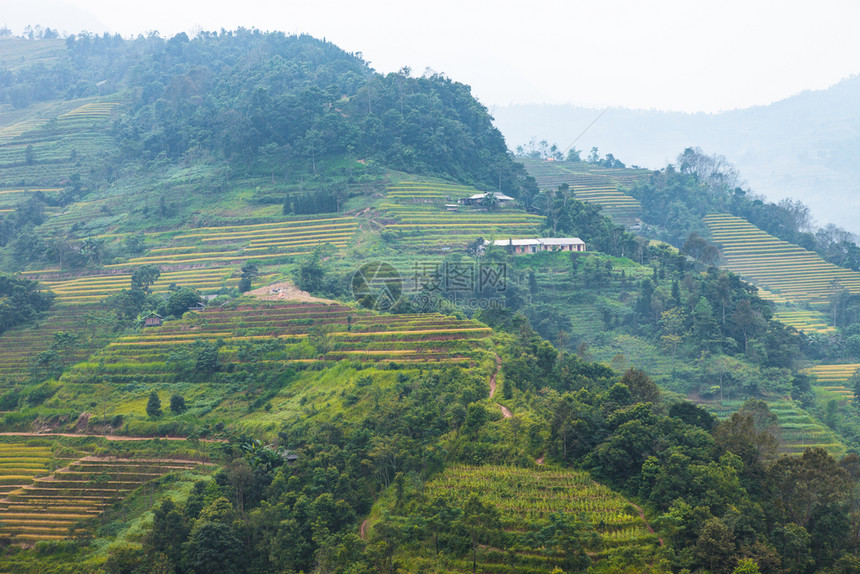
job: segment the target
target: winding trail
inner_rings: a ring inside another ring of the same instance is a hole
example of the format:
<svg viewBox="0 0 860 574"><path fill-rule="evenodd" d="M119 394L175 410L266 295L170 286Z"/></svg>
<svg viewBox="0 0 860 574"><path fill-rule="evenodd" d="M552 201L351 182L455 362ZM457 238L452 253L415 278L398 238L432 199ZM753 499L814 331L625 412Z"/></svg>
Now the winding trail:
<svg viewBox="0 0 860 574"><path fill-rule="evenodd" d="M495 394L497 386L497 376L500 370L502 364L501 359L496 353L495 355L495 371L491 376L489 381L490 389L490 398L492 398ZM495 404L500 408L503 418L507 419L512 418L512 413L508 408L498 403Z"/></svg>
<svg viewBox="0 0 860 574"><path fill-rule="evenodd" d="M490 388L490 392L489 397L492 399L496 391L497 383L497 376L500 370L501 366L501 360L497 353L495 356L495 371L491 376L489 382Z"/></svg>
<svg viewBox="0 0 860 574"><path fill-rule="evenodd" d="M636 509L639 514L640 518L644 521L647 528L650 533L656 535L656 533L647 520L644 513L643 509L630 501L630 505ZM658 539L660 546L664 546L664 542L662 538L658 537Z"/></svg>
<svg viewBox="0 0 860 574"><path fill-rule="evenodd" d="M369 521L369 519L366 519L361 523L360 528L360 537L364 542L366 539L367 532Z"/></svg>

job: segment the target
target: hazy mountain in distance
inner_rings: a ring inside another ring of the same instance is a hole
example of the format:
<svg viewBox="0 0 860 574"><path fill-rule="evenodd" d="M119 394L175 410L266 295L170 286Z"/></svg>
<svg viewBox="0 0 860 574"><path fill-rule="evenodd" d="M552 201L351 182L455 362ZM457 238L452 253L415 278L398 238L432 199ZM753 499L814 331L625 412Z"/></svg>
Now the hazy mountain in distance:
<svg viewBox="0 0 860 574"><path fill-rule="evenodd" d="M76 34L82 31L101 34L109 28L101 20L90 12L60 0L0 0L0 27L6 26L15 34L22 34L27 26L38 26L50 28L63 34Z"/></svg>
<svg viewBox="0 0 860 574"><path fill-rule="evenodd" d="M716 114L668 112L611 108L604 111L568 105L515 105L493 108L493 114L510 147L526 144L530 139L545 140L565 148L593 121L600 117L575 144L585 158L593 146L599 147L601 155L610 153L627 164L659 169L675 160L684 147L699 146L705 153L723 155L738 168L751 189L775 201L787 197L801 200L810 206L818 224L834 223L860 234L860 77L851 77L825 90L807 91L772 104Z"/></svg>

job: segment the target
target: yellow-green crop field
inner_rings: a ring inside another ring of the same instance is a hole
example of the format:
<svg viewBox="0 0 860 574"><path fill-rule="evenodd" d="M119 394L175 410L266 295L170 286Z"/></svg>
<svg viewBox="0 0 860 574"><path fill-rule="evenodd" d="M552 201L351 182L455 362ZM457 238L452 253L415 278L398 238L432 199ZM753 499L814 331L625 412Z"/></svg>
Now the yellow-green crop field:
<svg viewBox="0 0 860 574"><path fill-rule="evenodd" d="M146 237L146 242L159 246L144 256L131 258L125 262L104 266L109 269L125 268L147 264L163 266L184 266L198 264L209 266L218 263L222 264L250 259L263 259L308 253L320 245L331 245L337 248L347 247L358 229L356 218L349 216L336 217L294 218L282 222L231 226L206 227L183 230L177 234L150 233Z"/></svg>
<svg viewBox="0 0 860 574"><path fill-rule="evenodd" d="M807 309L778 305L774 313L774 318L786 325L806 333L814 333L821 334L834 333L837 329L829 324L827 318L823 313Z"/></svg>
<svg viewBox="0 0 860 574"><path fill-rule="evenodd" d="M131 274L90 276L62 281L43 281L43 284L56 294L58 303L73 304L98 302L123 289L130 289ZM169 271L162 273L158 280L150 289L157 293L166 293L170 284L202 290L217 290L223 287L234 287L238 284L239 276L234 277L235 269L228 267L195 270Z"/></svg>
<svg viewBox="0 0 860 574"><path fill-rule="evenodd" d="M0 443L0 496L29 484L38 476L47 475L52 456L51 449L45 446L29 446L21 444Z"/></svg>
<svg viewBox="0 0 860 574"><path fill-rule="evenodd" d="M778 430L779 450L781 454L801 454L808 448L814 447L825 449L835 457L842 457L847 451L845 445L841 443L832 430L817 420L790 400L782 399L766 399L769 409L778 417ZM700 405L720 418L726 418L742 407L743 401L698 401Z"/></svg>
<svg viewBox="0 0 860 574"><path fill-rule="evenodd" d="M40 540L58 540L72 536L70 529L80 522L97 516L107 507L121 500L146 482L170 473L194 469L200 462L189 460L163 459L131 459L108 457L85 456L46 476L33 478L27 483L6 493L0 500L0 537L8 539L13 544L31 545Z"/></svg>
<svg viewBox="0 0 860 574"><path fill-rule="evenodd" d="M603 213L619 224L632 225L641 217L642 209L638 200L622 191L626 187L630 187L647 176L647 171L608 169L585 165L562 162L525 159L523 163L542 191L556 191L561 184L567 184L577 200L600 205Z"/></svg>
<svg viewBox="0 0 860 574"><path fill-rule="evenodd" d="M434 201L455 202L461 198L468 197L479 192L474 188L462 185L408 181L389 186L386 190L386 197L403 201L424 202Z"/></svg>
<svg viewBox="0 0 860 574"><path fill-rule="evenodd" d="M849 386L849 380L858 369L860 369L860 364L835 364L833 365L817 365L805 370L807 373L815 376L816 380L815 390L826 400L833 399L850 401L854 399L854 392Z"/></svg>
<svg viewBox="0 0 860 574"><path fill-rule="evenodd" d="M854 294L860 294L860 273L841 268L825 261L815 253L781 240L760 230L742 218L724 214L713 214L705 217L704 221L712 235L713 240L720 246L724 267L740 275L751 282L795 302L825 303L830 295L839 290L845 289Z"/></svg>
<svg viewBox="0 0 860 574"><path fill-rule="evenodd" d="M595 530L595 541L587 544L587 549L594 560L623 548L640 551L654 549L660 542L637 509L621 496L607 487L594 482L587 472L545 468L529 469L489 465L477 466L452 465L426 485L426 498L448 497L454 506L462 507L468 497L473 493L499 511L503 529L510 534L522 534L539 529L547 523L552 514L561 514L591 525ZM536 549L532 546L519 544L505 552L493 552L491 548L482 546L478 551L478 570L484 572L509 571L530 572L535 568L548 568L556 557L546 549ZM452 572L471 572L471 559L450 563ZM412 558L417 566L431 566L435 561L435 555L430 553Z"/></svg>
<svg viewBox="0 0 860 574"><path fill-rule="evenodd" d="M382 315L363 309L336 304L282 302L246 302L241 304L189 314L181 320L169 322L160 327L148 328L139 335L121 337L94 355L89 361L76 364L64 376L64 380L85 382L97 376L119 383L133 380L141 382L159 382L172 375L174 367L170 365L171 354L193 345L198 341L224 341L219 351L219 360L223 362L255 362L260 370L281 362L313 363L346 359L364 363L393 362L405 364L445 364L472 365L483 357L492 330L476 322L438 314L414 314ZM316 330L321 324L326 329L322 334Z"/></svg>

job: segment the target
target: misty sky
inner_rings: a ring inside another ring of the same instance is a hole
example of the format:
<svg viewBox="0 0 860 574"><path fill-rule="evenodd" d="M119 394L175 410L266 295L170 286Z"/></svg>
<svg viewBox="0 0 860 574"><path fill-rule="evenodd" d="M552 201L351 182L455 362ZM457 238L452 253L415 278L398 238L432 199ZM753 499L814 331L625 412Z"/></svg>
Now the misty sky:
<svg viewBox="0 0 860 574"><path fill-rule="evenodd" d="M360 51L376 70L387 73L408 65L418 75L428 67L472 86L474 94L488 107L513 103L568 103L597 107L617 106L710 112L769 103L806 89L822 89L860 71L860 36L855 29L860 17L860 2L730 1L611 1L478 2L442 0L417 3L399 1L253 0L0 0L0 22L19 34L27 24L47 26L71 33L108 31L126 36L157 30L162 36L244 26L324 37L348 51Z"/></svg>

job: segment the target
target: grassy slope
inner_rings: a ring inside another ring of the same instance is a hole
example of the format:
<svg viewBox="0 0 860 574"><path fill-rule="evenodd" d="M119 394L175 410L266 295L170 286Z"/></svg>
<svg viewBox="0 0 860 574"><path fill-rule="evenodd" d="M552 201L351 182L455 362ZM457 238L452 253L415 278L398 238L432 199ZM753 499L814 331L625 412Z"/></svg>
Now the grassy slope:
<svg viewBox="0 0 860 574"><path fill-rule="evenodd" d="M28 360L49 346L53 333L81 326L81 316L97 317L101 297L127 284L132 269L145 262L157 262L165 272L155 291L162 291L173 282L212 293L232 288L238 280L238 270L248 259L262 262L265 282L288 275L300 255L325 242L336 248L329 262L334 272L350 273L361 260L381 259L394 265L405 278L416 264L436 264L477 237L529 237L539 232L540 218L509 208L490 213L463 210L447 213L445 204L479 190L395 172L376 172L357 162L334 159L326 167L334 174L352 173L355 184L335 174L330 181L352 193L341 213L314 217L283 215L279 201L285 191L298 192L306 183L298 179L229 175L225 165L202 158L184 165L164 165L152 171L129 167L109 182L87 185L85 197L64 208L49 208L46 221L35 231L47 239L57 234L75 241L100 238L114 255L104 266L78 270L58 269L56 265L31 265L27 272L48 282L59 294L58 304L39 324L20 328L0 336L0 380L7 379L6 389L29 380ZM164 431L146 420L145 407L149 391L157 390L165 407L174 392L183 394L191 407L190 413L160 421L182 431L227 422L239 430L273 439L282 422L298 417L350 417L373 406L373 398L363 395L351 405L359 379L370 376L382 393L394 386L397 372L366 351L409 351L392 345L347 347L341 330L331 361L344 359L337 351L365 351L365 359L326 364L298 337L288 342L296 360L306 357L320 370L278 371L270 384L250 384L225 374L207 381L183 380L165 367L168 352L133 355L132 360L120 360L114 350L124 341L94 329L87 347L68 360L78 364L67 371L44 404L6 418L6 428L29 428L34 416L39 425L68 428L82 411L92 412L95 420L107 421L120 414L129 431ZM21 110L0 110L0 210L11 209L38 190L53 198L75 172L85 177L99 166L99 158L113 143L104 135L111 119L123 111L124 93L72 102L53 102ZM684 375L684 367L646 340L603 331L619 321L631 304L628 282L652 272L627 260L613 259L613 276L604 286L584 285L585 277L572 277L563 257L518 258L514 266L521 272L534 267L540 291L536 298L571 317L571 338L588 342L591 356L618 368L643 367L670 389L672 377ZM578 168L557 181L549 177L540 184L547 189L567 181L579 197L602 205L620 223L634 223L638 212L620 191L642 173ZM468 361L488 376L493 365L486 343L463 336ZM241 337L258 336L229 328L222 357L235 365ZM200 329L193 317L124 342L137 343L173 329ZM144 252L124 252L125 239L142 233ZM842 449L830 436L805 435L800 440ZM806 424L790 413L774 404L786 424ZM486 469L497 484L505 470ZM32 144L35 161L27 165L25 151ZM608 493L606 497L625 508L627 503ZM821 431L821 425L810 418L809 429ZM140 451L140 445L129 444L125 452ZM644 535L643 546L653 545L653 538ZM401 371L417 367L401 362ZM56 57L49 51L37 57Z"/></svg>

